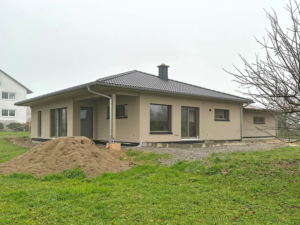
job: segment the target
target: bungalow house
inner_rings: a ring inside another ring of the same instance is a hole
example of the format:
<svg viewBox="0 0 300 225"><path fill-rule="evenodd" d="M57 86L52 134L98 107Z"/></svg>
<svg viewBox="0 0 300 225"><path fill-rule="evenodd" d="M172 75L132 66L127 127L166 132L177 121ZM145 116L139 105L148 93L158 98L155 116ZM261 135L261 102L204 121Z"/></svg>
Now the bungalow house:
<svg viewBox="0 0 300 225"><path fill-rule="evenodd" d="M252 100L169 79L168 74L168 66L163 64L159 66L158 76L135 70L102 78L95 81L22 101L15 103L19 106L30 106L32 111L32 140L41 141L60 136L86 136L94 140L106 142L109 138L110 107L108 96L112 98L112 137L114 141L135 143L146 142L178 142L212 140L241 140L244 136L266 136L266 134L258 134L254 131L242 128L247 124L243 116L247 114L247 118L257 114L256 112L244 111L244 105L252 103ZM266 118L265 123L274 122Z"/></svg>

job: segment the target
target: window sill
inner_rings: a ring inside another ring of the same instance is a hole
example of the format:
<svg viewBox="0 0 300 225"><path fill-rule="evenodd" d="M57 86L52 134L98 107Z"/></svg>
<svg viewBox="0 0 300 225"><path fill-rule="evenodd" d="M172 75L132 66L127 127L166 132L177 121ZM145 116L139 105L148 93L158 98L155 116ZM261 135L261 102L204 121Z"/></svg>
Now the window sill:
<svg viewBox="0 0 300 225"><path fill-rule="evenodd" d="M230 122L230 120L219 120L215 119L215 121L224 122Z"/></svg>
<svg viewBox="0 0 300 225"><path fill-rule="evenodd" d="M265 123L252 123L255 124L267 124Z"/></svg>
<svg viewBox="0 0 300 225"><path fill-rule="evenodd" d="M129 117L116 117L116 119L127 119ZM107 118L105 119L109 120L109 118Z"/></svg>
<svg viewBox="0 0 300 225"><path fill-rule="evenodd" d="M151 136L153 134L174 134L171 132L150 132Z"/></svg>

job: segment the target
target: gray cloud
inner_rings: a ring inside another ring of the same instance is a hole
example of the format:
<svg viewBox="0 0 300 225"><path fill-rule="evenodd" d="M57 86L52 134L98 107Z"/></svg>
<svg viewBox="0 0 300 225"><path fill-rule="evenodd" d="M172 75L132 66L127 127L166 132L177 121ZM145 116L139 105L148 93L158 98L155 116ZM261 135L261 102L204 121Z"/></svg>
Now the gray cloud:
<svg viewBox="0 0 300 225"><path fill-rule="evenodd" d="M263 8L268 10L272 7L277 11L284 24L288 24L288 17L283 8L286 2L261 0L245 1L237 0L159 1L155 0L147 1L130 0L126 1L53 1L30 0L24 1L2 0L0 4L0 68L35 92L27 97L32 97L86 82L92 81L102 77L135 69L150 73L157 74L157 65L164 63L170 65L170 78L233 94L237 94L238 85L232 81L233 77L224 72L222 68L233 70L232 64L243 67L237 54L240 53L249 59L254 59L255 53L259 53L260 49L253 38L265 36L265 28L269 26Z"/></svg>

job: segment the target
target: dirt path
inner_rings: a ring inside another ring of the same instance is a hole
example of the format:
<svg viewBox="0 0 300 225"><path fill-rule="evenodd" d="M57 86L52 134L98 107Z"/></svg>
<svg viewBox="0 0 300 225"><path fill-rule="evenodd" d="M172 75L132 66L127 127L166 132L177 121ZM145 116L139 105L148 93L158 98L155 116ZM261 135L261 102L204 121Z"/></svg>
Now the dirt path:
<svg viewBox="0 0 300 225"><path fill-rule="evenodd" d="M250 144L242 145L236 145L224 146L209 148L166 148L144 147L134 147L131 149L142 151L151 151L157 153L168 153L172 155L174 157L170 160L166 160L162 162L166 164L171 165L179 161L186 160L197 160L202 159L209 156L211 153L230 152L245 151L243 152L256 151L263 151L270 150L276 148L282 147L287 145L284 143L264 143L256 144L248 143Z"/></svg>
<svg viewBox="0 0 300 225"><path fill-rule="evenodd" d="M25 147L32 148L38 145L38 143L33 143L30 138L26 139L25 139L21 137L17 137L13 138L6 138L6 140L16 145L17 145Z"/></svg>

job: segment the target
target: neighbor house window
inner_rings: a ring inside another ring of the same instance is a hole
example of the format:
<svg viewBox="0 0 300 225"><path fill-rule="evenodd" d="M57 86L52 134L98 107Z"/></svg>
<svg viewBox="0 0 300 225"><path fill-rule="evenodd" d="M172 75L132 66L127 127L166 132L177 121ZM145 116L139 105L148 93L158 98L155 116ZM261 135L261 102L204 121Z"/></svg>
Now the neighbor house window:
<svg viewBox="0 0 300 225"><path fill-rule="evenodd" d="M116 105L116 116L117 120L119 118L125 118L129 117L127 115L127 105ZM107 112L107 117L109 120L110 116L109 107L108 105Z"/></svg>
<svg viewBox="0 0 300 225"><path fill-rule="evenodd" d="M38 137L41 137L41 129L42 115L41 111L38 111Z"/></svg>
<svg viewBox="0 0 300 225"><path fill-rule="evenodd" d="M65 108L61 108L59 109L51 109L51 137L54 137L67 136L67 109Z"/></svg>
<svg viewBox="0 0 300 225"><path fill-rule="evenodd" d="M166 133L170 133L171 131L171 106L165 105L159 105L151 104L150 107L150 133L161 133L159 132Z"/></svg>
<svg viewBox="0 0 300 225"><path fill-rule="evenodd" d="M215 121L229 121L229 110L219 109L215 109Z"/></svg>
<svg viewBox="0 0 300 225"><path fill-rule="evenodd" d="M2 99L6 99L13 100L15 99L15 93L3 92L2 93Z"/></svg>
<svg viewBox="0 0 300 225"><path fill-rule="evenodd" d="M2 116L5 117L15 117L15 110L12 110L2 109Z"/></svg>
<svg viewBox="0 0 300 225"><path fill-rule="evenodd" d="M257 116L253 117L253 123L256 124L265 124L265 117L255 117Z"/></svg>

